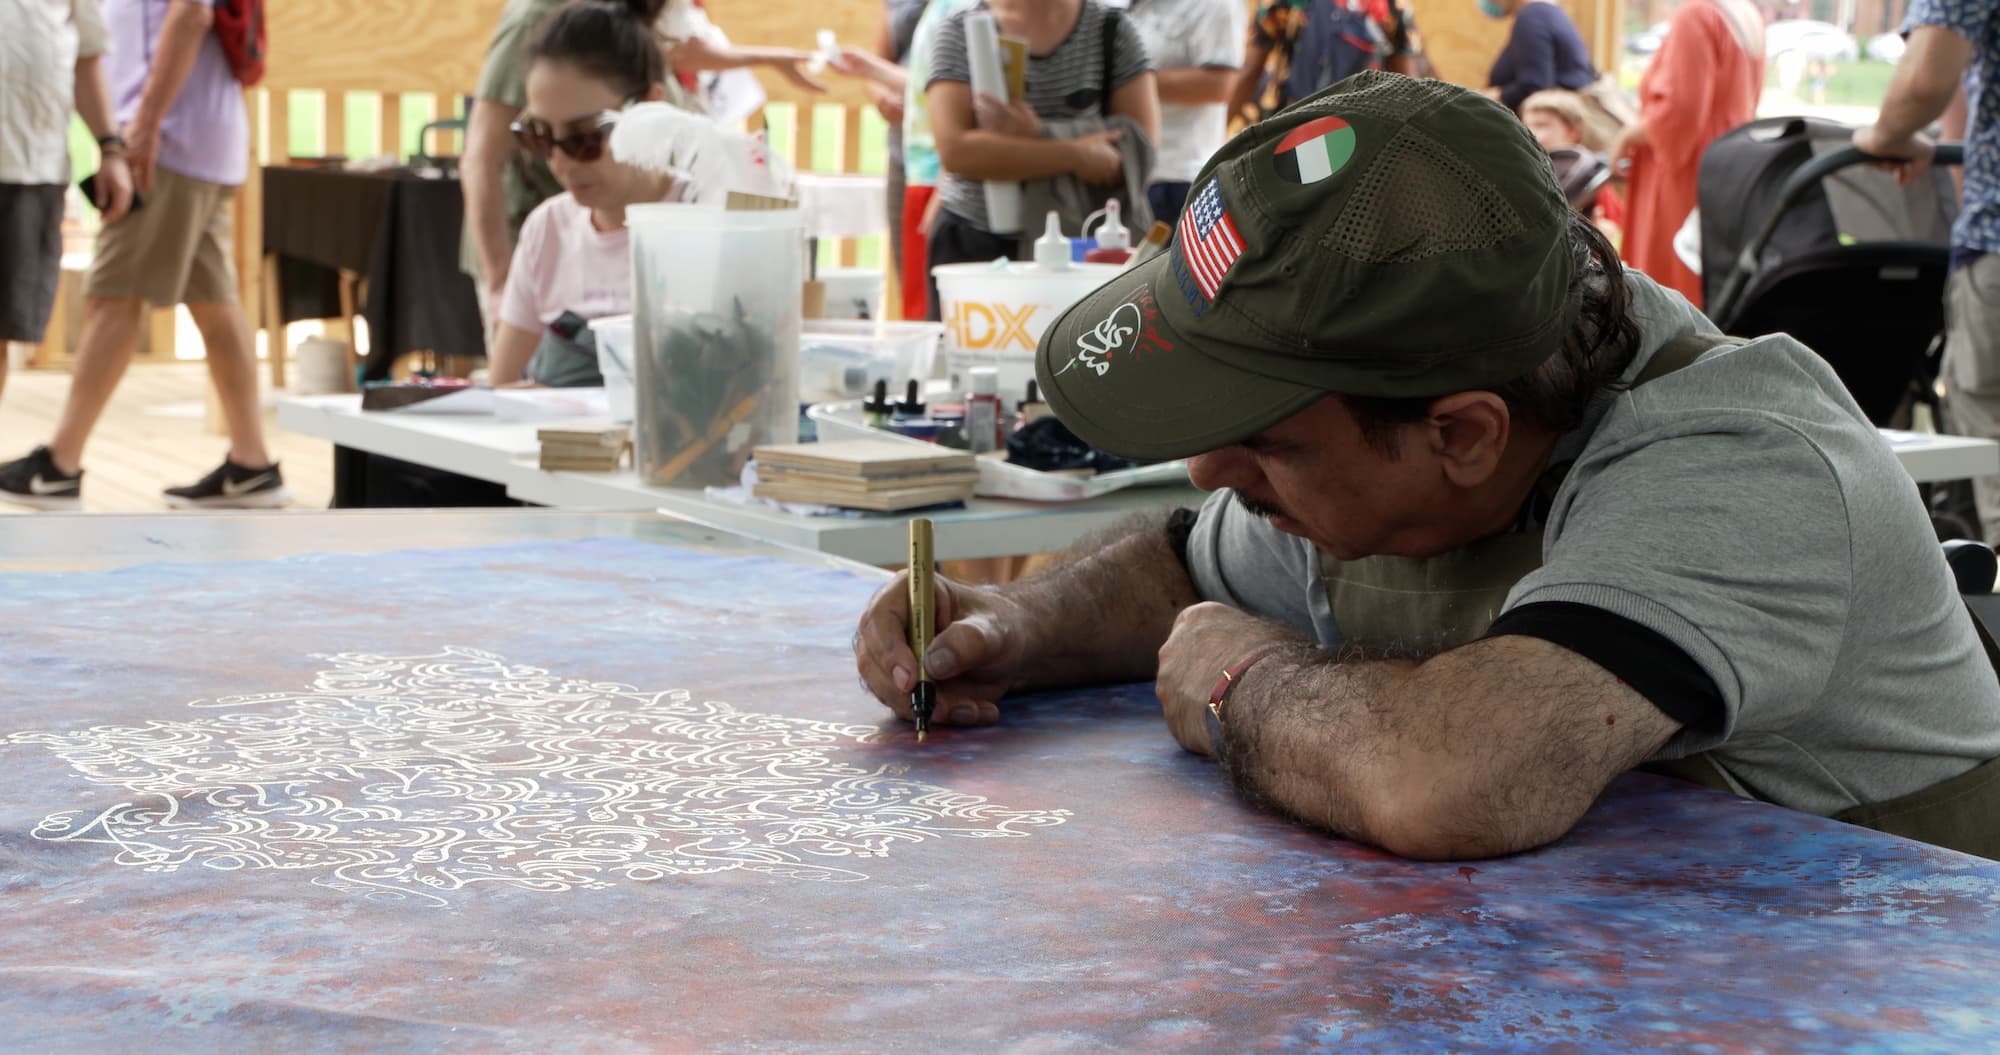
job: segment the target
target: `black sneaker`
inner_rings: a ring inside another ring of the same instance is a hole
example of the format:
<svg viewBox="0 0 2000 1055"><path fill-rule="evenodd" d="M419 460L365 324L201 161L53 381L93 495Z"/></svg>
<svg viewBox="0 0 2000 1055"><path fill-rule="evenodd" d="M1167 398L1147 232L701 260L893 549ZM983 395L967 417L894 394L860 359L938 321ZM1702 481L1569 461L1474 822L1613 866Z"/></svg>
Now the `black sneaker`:
<svg viewBox="0 0 2000 1055"><path fill-rule="evenodd" d="M67 475L59 472L48 447L36 447L28 456L0 465L0 500L39 509L74 511L80 509L81 471Z"/></svg>
<svg viewBox="0 0 2000 1055"><path fill-rule="evenodd" d="M293 497L284 484L277 463L262 469L244 468L225 458L223 464L193 485L167 489L163 492L166 503L177 508L265 509L284 507Z"/></svg>

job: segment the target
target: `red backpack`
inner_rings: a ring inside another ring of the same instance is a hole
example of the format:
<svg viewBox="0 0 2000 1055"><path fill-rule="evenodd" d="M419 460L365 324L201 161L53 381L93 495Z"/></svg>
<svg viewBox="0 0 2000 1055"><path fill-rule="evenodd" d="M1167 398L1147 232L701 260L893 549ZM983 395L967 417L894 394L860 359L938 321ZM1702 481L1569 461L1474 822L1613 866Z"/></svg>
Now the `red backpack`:
<svg viewBox="0 0 2000 1055"><path fill-rule="evenodd" d="M266 36L263 0L215 0L213 28L236 79L246 87L254 86L262 80L265 70Z"/></svg>

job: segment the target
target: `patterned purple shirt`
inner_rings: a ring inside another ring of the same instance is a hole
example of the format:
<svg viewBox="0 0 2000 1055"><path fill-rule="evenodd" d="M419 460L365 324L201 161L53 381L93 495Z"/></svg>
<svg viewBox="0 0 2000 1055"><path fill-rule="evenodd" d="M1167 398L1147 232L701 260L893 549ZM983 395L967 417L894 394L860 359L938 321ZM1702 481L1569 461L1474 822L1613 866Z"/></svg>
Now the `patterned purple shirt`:
<svg viewBox="0 0 2000 1055"><path fill-rule="evenodd" d="M249 147L247 118L241 87L231 71L218 39L211 32L200 46L194 66L162 124L158 165L182 175L215 183L241 185L246 177ZM155 51L169 8L175 1L212 4L215 0L107 0L105 7L113 44L105 61L108 81L116 103L116 118L122 126L136 114L153 62Z"/></svg>

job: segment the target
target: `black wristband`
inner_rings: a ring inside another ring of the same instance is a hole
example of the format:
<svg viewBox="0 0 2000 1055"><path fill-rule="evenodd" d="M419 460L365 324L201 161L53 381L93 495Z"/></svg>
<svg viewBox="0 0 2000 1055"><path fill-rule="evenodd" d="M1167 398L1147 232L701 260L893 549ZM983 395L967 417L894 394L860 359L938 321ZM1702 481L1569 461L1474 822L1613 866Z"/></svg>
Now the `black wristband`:
<svg viewBox="0 0 2000 1055"><path fill-rule="evenodd" d="M126 141L120 134L112 133L97 137L96 142L102 152L110 152L114 151L122 153L127 147Z"/></svg>

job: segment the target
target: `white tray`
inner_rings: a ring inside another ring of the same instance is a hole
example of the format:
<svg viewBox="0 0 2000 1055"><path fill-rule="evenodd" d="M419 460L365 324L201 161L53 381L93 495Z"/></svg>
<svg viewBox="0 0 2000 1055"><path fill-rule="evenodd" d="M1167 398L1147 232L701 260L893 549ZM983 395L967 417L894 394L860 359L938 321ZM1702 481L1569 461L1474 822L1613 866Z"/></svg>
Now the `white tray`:
<svg viewBox="0 0 2000 1055"><path fill-rule="evenodd" d="M1079 501L1134 486L1187 484L1186 462L1174 461L1081 477L1038 471L994 458L982 457L976 459L979 475L974 494L981 496L1052 502ZM854 439L888 440L927 449L933 444L867 426L859 401L811 405L808 411L822 441Z"/></svg>

